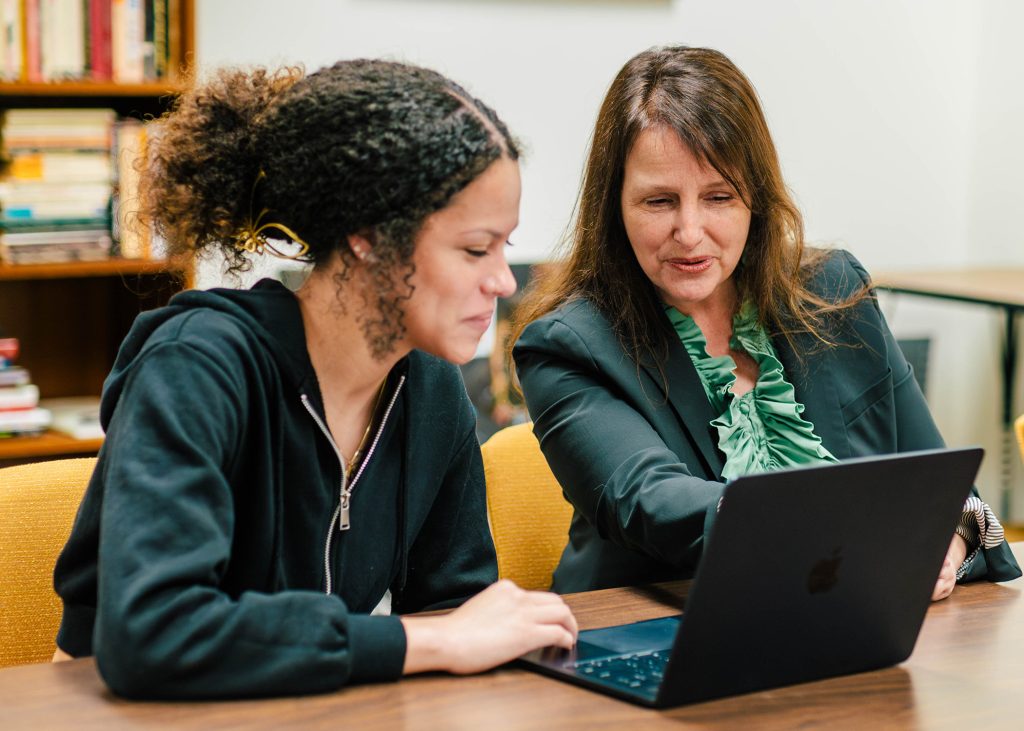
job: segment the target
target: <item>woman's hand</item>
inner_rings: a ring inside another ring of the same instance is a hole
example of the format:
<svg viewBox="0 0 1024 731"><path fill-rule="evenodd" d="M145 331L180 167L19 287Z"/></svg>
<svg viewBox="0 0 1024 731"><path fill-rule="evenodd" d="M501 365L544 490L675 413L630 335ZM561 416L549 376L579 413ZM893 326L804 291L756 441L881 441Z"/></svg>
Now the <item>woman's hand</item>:
<svg viewBox="0 0 1024 731"><path fill-rule="evenodd" d="M956 583L956 572L967 556L967 544L960 535L954 534L945 558L932 595L932 602L947 598L952 592Z"/></svg>
<svg viewBox="0 0 1024 731"><path fill-rule="evenodd" d="M571 650L578 633L577 623L568 607L557 594L522 590L511 581L503 580L492 585L449 614L434 616L401 618L407 637L407 647L404 670L405 674L436 670L462 674L481 672L516 658L534 649L552 645Z"/></svg>

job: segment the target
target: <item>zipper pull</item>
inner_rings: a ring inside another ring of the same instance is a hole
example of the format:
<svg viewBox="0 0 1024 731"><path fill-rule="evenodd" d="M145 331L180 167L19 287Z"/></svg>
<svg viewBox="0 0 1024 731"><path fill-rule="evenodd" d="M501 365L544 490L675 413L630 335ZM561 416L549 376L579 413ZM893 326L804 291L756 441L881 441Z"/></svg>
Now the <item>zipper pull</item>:
<svg viewBox="0 0 1024 731"><path fill-rule="evenodd" d="M339 531L347 531L350 527L350 514L349 495L347 491L342 494L339 513Z"/></svg>

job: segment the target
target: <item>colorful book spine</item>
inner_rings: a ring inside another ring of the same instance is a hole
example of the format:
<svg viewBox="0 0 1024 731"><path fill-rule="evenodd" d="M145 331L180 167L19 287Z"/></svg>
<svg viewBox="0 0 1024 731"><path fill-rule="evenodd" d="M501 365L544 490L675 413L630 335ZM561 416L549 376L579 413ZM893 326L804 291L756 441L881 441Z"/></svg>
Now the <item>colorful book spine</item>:
<svg viewBox="0 0 1024 731"><path fill-rule="evenodd" d="M89 0L90 56L90 73L92 78L97 81L108 81L112 80L110 0Z"/></svg>
<svg viewBox="0 0 1024 731"><path fill-rule="evenodd" d="M150 256L150 230L139 217L139 188L146 151L146 129L142 123L132 120L127 120L118 124L116 136L118 186L115 201L115 237L118 242L120 256L127 258L145 258Z"/></svg>
<svg viewBox="0 0 1024 731"><path fill-rule="evenodd" d="M168 69L168 35L167 0L154 0L153 5L154 46L155 62L155 77L159 79L167 78Z"/></svg>
<svg viewBox="0 0 1024 731"><path fill-rule="evenodd" d="M120 83L139 83L145 80L143 53L145 26L144 6L141 0L112 0L112 10L113 68L114 80Z"/></svg>
<svg viewBox="0 0 1024 731"><path fill-rule="evenodd" d="M0 4L0 11L2 19L0 23L0 77L5 81L18 81L22 78L24 71L24 58L22 46L23 30L23 15L22 0L3 0Z"/></svg>
<svg viewBox="0 0 1024 731"><path fill-rule="evenodd" d="M37 83L43 81L40 30L40 4L42 0L24 0L24 27L25 81Z"/></svg>

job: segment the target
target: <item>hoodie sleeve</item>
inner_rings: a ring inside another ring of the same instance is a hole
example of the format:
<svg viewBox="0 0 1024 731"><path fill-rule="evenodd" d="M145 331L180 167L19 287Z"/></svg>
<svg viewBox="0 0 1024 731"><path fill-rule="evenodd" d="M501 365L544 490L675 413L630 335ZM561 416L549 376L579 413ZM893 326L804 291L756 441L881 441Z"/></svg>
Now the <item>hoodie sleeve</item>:
<svg viewBox="0 0 1024 731"><path fill-rule="evenodd" d="M100 674L115 693L130 698L202 698L297 694L332 690L351 682L391 679L402 674L406 637L398 618L350 615L341 599L313 591L245 592L233 597L220 587L231 556L235 494L225 475L240 445L247 413L244 376L217 352L176 341L162 343L146 351L131 368L111 421L101 463L104 496L100 513L97 608L92 644Z"/></svg>
<svg viewBox="0 0 1024 731"><path fill-rule="evenodd" d="M497 580L497 563L487 518L484 474L481 453L475 433L475 416L460 380L458 384L460 392L458 427L452 440L456 445L441 478L441 484L428 514L408 553L406 569L403 573L404 582L394 606L395 612L406 613L457 606Z"/></svg>

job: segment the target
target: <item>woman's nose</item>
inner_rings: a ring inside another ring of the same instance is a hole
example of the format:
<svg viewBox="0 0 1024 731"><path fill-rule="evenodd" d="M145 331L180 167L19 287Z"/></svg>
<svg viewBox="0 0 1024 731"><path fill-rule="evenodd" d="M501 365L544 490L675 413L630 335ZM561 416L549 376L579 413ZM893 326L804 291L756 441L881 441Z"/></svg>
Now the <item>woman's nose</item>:
<svg viewBox="0 0 1024 731"><path fill-rule="evenodd" d="M496 268L485 281L485 291L493 296L505 298L510 297L514 294L517 288L517 283L505 258L502 254Z"/></svg>
<svg viewBox="0 0 1024 731"><path fill-rule="evenodd" d="M681 204L677 210L674 224L673 238L684 246L690 248L700 244L704 237L703 217L699 205L691 204Z"/></svg>

